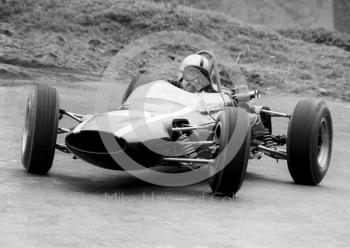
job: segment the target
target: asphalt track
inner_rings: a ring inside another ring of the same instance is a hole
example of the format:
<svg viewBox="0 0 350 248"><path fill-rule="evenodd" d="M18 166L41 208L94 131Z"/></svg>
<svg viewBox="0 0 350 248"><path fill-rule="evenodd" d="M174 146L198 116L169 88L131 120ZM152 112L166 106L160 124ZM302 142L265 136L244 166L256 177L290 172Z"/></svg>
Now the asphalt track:
<svg viewBox="0 0 350 248"><path fill-rule="evenodd" d="M350 151L350 103L327 101L332 113L334 126L334 145L331 166L325 180L318 187L298 186L293 183L288 172L286 162L264 158L259 161L250 161L246 178L242 188L234 199L213 198L209 193L209 187L204 183L185 187L171 188L149 185L123 172L111 171L97 168L57 151L53 167L49 175L43 177L26 174L20 162L21 139L26 98L31 86L11 87L0 87L0 247L183 247L347 247L350 243ZM61 98L61 106L71 111L85 114L94 109L96 90L91 84L58 87ZM291 112L299 97L281 96L279 97L265 97L260 101L278 111ZM277 132L285 130L287 124L286 120L275 120L274 127ZM121 89L113 96L112 101L116 105L122 91Z"/></svg>

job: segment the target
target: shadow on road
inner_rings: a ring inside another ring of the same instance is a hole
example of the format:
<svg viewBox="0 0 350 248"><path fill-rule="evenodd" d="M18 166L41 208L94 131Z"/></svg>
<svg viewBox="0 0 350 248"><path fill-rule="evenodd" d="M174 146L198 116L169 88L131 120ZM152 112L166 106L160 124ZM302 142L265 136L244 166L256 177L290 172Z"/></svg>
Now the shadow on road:
<svg viewBox="0 0 350 248"><path fill-rule="evenodd" d="M157 194L184 195L184 196L191 195L197 195L205 193L209 195L209 187L206 182L203 182L188 186L180 187L167 187L154 185L141 180L125 172L118 172L112 171L108 174L104 171L94 176L88 175L85 173L78 174L78 173L70 174L63 171L53 171L49 174L45 176L32 175L25 172L24 170L19 169L11 171L12 177L21 179L21 183L28 185L27 187L45 187L50 188L54 187L53 191L67 193L78 192L93 196L103 195L107 194L111 195L117 192L122 193L125 195L140 195L153 193Z"/></svg>
<svg viewBox="0 0 350 248"><path fill-rule="evenodd" d="M284 184L290 185L295 184L291 181L288 181L281 179L267 177L263 175L251 172L247 172L245 179L245 182L252 182L252 181L260 183L264 183L286 185Z"/></svg>

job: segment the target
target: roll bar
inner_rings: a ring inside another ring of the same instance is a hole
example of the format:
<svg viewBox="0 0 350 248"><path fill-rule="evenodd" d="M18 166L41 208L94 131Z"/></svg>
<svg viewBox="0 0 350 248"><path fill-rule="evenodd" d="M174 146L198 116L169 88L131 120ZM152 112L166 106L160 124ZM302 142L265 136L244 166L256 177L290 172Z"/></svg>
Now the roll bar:
<svg viewBox="0 0 350 248"><path fill-rule="evenodd" d="M200 51L196 53L199 55L205 55L209 56L212 63L212 64L214 71L217 84L217 90L220 94L222 91L221 82L218 65L217 60L213 52L206 50L200 50ZM210 82L214 90L216 88L213 83L212 81Z"/></svg>

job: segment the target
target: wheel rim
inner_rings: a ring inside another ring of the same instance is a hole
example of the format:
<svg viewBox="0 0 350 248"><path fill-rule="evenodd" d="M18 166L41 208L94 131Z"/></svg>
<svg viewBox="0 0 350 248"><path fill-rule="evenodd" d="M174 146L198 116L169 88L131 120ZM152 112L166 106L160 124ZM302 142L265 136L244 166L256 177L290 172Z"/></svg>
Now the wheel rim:
<svg viewBox="0 0 350 248"><path fill-rule="evenodd" d="M29 122L28 118L29 118L30 104L31 106L30 100L28 100L26 110L25 117L25 121L23 133L22 138L22 155L25 154L26 147L28 136Z"/></svg>
<svg viewBox="0 0 350 248"><path fill-rule="evenodd" d="M329 155L330 151L330 137L329 126L326 118L323 118L320 123L319 133L318 138L318 158L317 156L319 167L322 169L324 169L327 165Z"/></svg>

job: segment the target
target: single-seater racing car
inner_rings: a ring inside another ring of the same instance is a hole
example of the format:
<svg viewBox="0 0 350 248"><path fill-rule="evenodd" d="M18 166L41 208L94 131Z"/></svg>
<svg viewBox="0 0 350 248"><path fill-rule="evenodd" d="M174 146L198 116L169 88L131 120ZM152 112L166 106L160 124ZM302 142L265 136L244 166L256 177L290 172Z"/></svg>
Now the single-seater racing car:
<svg viewBox="0 0 350 248"><path fill-rule="evenodd" d="M213 53L206 51L197 52L210 58L213 68L210 92L190 93L164 80L151 80L146 77L135 78L126 89L120 106L113 111L97 114L81 115L60 109L58 93L55 88L44 86L36 86L28 99L25 117L22 148L22 164L29 173L46 174L51 169L55 150L59 150L96 166L108 169L132 171L159 166L174 166L194 171L204 169L208 171L207 180L213 193L232 197L240 188L245 176L249 159L256 159L264 155L280 160L287 160L288 168L292 178L297 184L318 185L326 174L330 163L332 144L332 121L330 112L324 101L308 99L299 101L292 114L276 112L265 106L249 107L251 100L259 95L259 91L239 92L234 88L223 87L218 63ZM248 112L258 114L269 133L257 139L252 135ZM289 119L289 123L285 134L273 134L271 119L277 117ZM65 116L73 119L78 123L74 127L68 128L59 127L59 121ZM57 135L65 135L64 144L56 143Z"/></svg>

